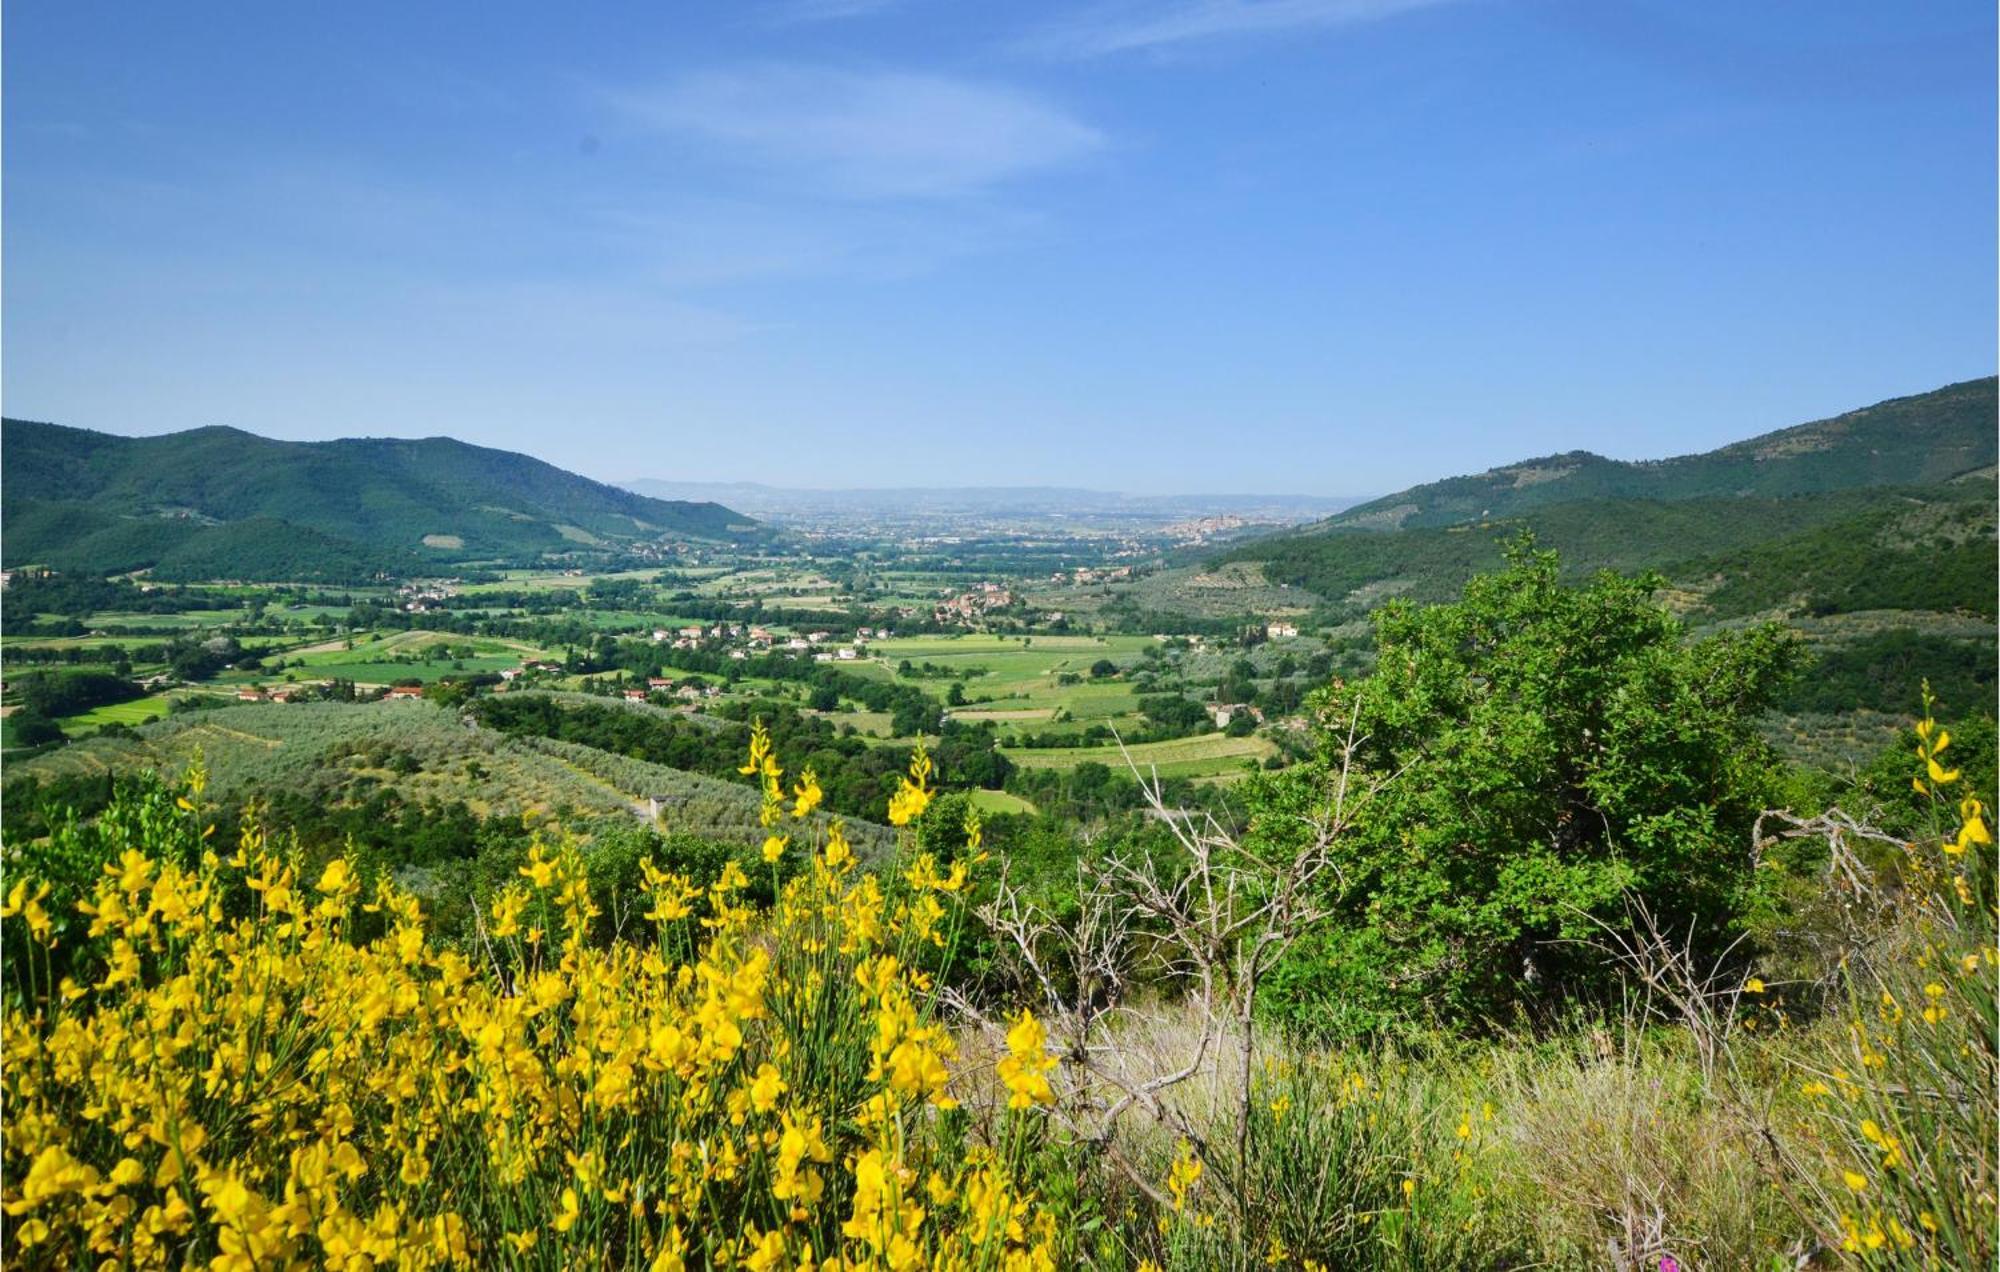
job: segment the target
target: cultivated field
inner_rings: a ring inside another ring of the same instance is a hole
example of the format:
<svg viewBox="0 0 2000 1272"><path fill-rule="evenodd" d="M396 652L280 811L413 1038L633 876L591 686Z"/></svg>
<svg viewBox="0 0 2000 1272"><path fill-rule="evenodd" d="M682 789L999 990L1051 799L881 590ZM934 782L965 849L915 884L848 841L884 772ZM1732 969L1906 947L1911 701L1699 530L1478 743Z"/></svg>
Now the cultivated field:
<svg viewBox="0 0 2000 1272"><path fill-rule="evenodd" d="M761 840L758 793L752 788L563 742L507 736L463 723L457 714L423 701L355 703L240 704L176 716L137 729L134 737L86 739L45 755L7 765L6 780L146 769L178 775L200 755L218 799L242 800L262 790L285 789L342 798L363 778L368 788L392 788L411 801L461 801L481 815L572 810L579 815L636 814L650 795L674 796L668 826L745 844ZM850 822L856 847L885 844L887 832L878 826ZM659 710L627 703L634 710Z"/></svg>
<svg viewBox="0 0 2000 1272"><path fill-rule="evenodd" d="M1091 665L1105 658L1125 669L1137 664L1141 652L1156 643L1146 636L1037 635L1024 638L981 635L903 637L870 645L870 655L885 669L895 669L905 659L914 665L906 683L918 683L942 699L953 679L920 675L925 664L957 674L968 705L951 709L954 718L972 723L991 720L1001 727L1003 737L1018 736L1018 730L1078 732L1092 724L1137 719L1134 689L1124 678L1092 679ZM1074 683L1063 684L1064 675L1080 678Z"/></svg>
<svg viewBox="0 0 2000 1272"><path fill-rule="evenodd" d="M473 637L424 631L407 631L384 634L365 633L355 636L351 650L345 640L324 642L299 653L271 659L261 670L232 670L216 677L216 683L233 685L282 681L288 673L301 680L344 679L367 685L383 685L410 678L428 682L456 674L494 672L520 665L524 659L547 657L548 652L525 642L492 637Z"/></svg>
<svg viewBox="0 0 2000 1272"><path fill-rule="evenodd" d="M129 701L101 706L79 714L63 718L59 723L66 733L74 735L110 724L139 726L151 719L166 717L169 711L169 696L162 694Z"/></svg>
<svg viewBox="0 0 2000 1272"><path fill-rule="evenodd" d="M1123 772L1129 761L1149 776L1156 772L1162 778L1192 778L1233 774L1242 770L1245 761L1259 762L1276 751L1273 744L1260 736L1232 737L1218 733L1161 742L1139 744L1124 748L1117 746L1062 748L1001 748L1010 761L1024 768L1067 768L1093 761Z"/></svg>

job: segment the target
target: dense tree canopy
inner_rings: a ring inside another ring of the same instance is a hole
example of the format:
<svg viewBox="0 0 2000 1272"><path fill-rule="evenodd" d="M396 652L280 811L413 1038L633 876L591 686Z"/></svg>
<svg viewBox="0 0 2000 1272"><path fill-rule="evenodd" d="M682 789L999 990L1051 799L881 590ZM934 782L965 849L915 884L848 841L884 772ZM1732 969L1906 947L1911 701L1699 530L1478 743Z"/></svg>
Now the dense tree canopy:
<svg viewBox="0 0 2000 1272"><path fill-rule="evenodd" d="M1351 727L1358 771L1387 781L1340 843L1337 912L1281 968L1280 989L1288 1014L1329 1028L1363 1028L1415 1017L1494 1021L1588 991L1605 978L1599 957L1575 943L1594 934L1593 922L1621 923L1629 893L1667 924L1712 951L1733 932L1753 886L1749 827L1774 789L1775 760L1751 727L1798 659L1793 638L1770 626L1688 643L1677 620L1652 599L1657 580L1604 574L1582 587L1560 582L1556 555L1523 541L1510 550L1507 570L1474 579L1456 603L1427 607L1390 605L1377 616L1378 664L1368 679L1323 689L1313 701L1325 753L1318 762L1265 783L1256 794L1256 837L1292 836L1324 791Z"/></svg>

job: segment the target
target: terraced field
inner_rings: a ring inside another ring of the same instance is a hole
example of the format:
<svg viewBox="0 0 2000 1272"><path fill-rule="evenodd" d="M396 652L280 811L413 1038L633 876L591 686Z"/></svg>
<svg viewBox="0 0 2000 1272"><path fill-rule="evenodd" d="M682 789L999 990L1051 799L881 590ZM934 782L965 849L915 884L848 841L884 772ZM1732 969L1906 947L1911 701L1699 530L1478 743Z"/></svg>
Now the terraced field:
<svg viewBox="0 0 2000 1272"><path fill-rule="evenodd" d="M390 787L412 800L462 801L483 816L570 808L580 815L637 815L650 795L672 796L667 825L735 842L759 842L759 798L753 788L582 747L543 739L516 739L465 724L456 713L423 701L365 703L240 704L178 716L137 728L135 738L88 738L46 755L8 765L5 779L147 769L179 774L199 755L210 771L213 797L230 802L276 786L340 799L361 787ZM848 820L857 848L886 849L891 837L887 828Z"/></svg>

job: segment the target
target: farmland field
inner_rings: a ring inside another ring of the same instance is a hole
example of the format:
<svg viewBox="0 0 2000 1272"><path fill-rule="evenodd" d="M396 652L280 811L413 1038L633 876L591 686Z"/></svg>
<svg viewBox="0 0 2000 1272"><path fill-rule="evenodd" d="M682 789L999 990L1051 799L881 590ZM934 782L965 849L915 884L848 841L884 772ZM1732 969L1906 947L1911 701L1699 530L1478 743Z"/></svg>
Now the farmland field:
<svg viewBox="0 0 2000 1272"><path fill-rule="evenodd" d="M1218 733L1169 741L1138 744L1122 749L1118 745L1071 748L1001 748L1009 760L1023 768L1067 768L1093 761L1123 772L1127 765L1127 756L1147 776L1155 771L1163 778L1204 777L1240 772L1245 760L1260 761L1276 751L1271 741L1256 736L1232 737Z"/></svg>
<svg viewBox="0 0 2000 1272"><path fill-rule="evenodd" d="M145 723L149 718L165 718L169 710L169 696L157 695L134 700L101 706L57 721L65 732L72 735L113 723L135 726Z"/></svg>
<svg viewBox="0 0 2000 1272"><path fill-rule="evenodd" d="M422 701L385 703L240 704L168 718L138 728L134 737L84 739L52 753L8 765L6 780L153 769L167 775L181 773L200 755L217 798L233 802L274 787L313 792L337 801L358 782L393 788L411 800L462 801L481 816L571 809L582 815L634 815L648 795L675 796L668 824L734 842L753 843L760 837L758 795L748 787L567 743L510 736L466 726L455 713ZM857 847L886 845L886 829L848 819ZM381 767L376 755L393 758L393 767Z"/></svg>
<svg viewBox="0 0 2000 1272"><path fill-rule="evenodd" d="M109 630L127 627L164 629L169 628L194 629L222 627L241 618L242 611L197 610L174 614L134 613L107 611L92 613L84 622L88 628Z"/></svg>
<svg viewBox="0 0 2000 1272"><path fill-rule="evenodd" d="M560 589L583 589L598 579L648 581L660 574L658 567L614 572L572 574L565 570L504 570L500 582L463 585L455 589L460 595L475 595L490 592L517 591L538 591Z"/></svg>
<svg viewBox="0 0 2000 1272"><path fill-rule="evenodd" d="M958 684L966 702L950 709L951 718L968 724L993 723L1004 741L1026 732L1075 734L1095 724L1138 723L1136 695L1130 680L1119 677L1091 678L1091 665L1106 659L1127 670L1156 642L1145 636L1039 635L1027 639L986 635L906 637L880 641L869 646L870 666L890 673L906 660L913 665L910 676L896 675L900 683L920 685L935 698L943 699L953 683ZM926 668L945 674L924 675Z"/></svg>
<svg viewBox="0 0 2000 1272"><path fill-rule="evenodd" d="M546 656L546 652L525 642L491 637L469 637L423 631L397 632L377 640L357 638L353 649L345 648L345 641L326 641L283 659L283 669L274 663L258 670L233 670L215 678L219 684L261 683L292 674L301 679L345 679L360 684L388 684L398 680L416 679L428 682L457 673L495 672L519 665L525 659ZM462 656L469 649L475 656Z"/></svg>
<svg viewBox="0 0 2000 1272"><path fill-rule="evenodd" d="M969 793L970 801L974 807L986 813L1034 815L1038 810L1034 804L1023 797L1005 791L984 789L975 789Z"/></svg>

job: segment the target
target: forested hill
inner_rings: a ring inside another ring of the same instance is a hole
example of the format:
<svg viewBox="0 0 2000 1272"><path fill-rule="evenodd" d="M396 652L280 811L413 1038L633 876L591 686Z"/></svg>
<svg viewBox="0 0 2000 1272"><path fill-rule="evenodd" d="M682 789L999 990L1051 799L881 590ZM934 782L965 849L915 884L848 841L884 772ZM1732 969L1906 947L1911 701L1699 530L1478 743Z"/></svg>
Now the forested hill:
<svg viewBox="0 0 2000 1272"><path fill-rule="evenodd" d="M1338 515L1309 528L1244 544L1223 559L1259 561L1270 581L1308 589L1330 602L1368 606L1393 594L1434 601L1455 594L1469 576L1498 566L1504 542L1529 529L1576 571L1657 569L1692 591L1691 603L1719 618L1772 610L1814 613L1892 608L1992 616L1995 611L1995 379L1987 378L1901 399L1685 458L1634 465L1583 455L1541 460L1421 486Z"/></svg>
<svg viewBox="0 0 2000 1272"><path fill-rule="evenodd" d="M160 577L340 578L470 560L531 557L545 552L604 550L669 540L721 540L756 531L755 523L722 505L654 499L587 479L524 455L441 438L288 442L218 426L150 437L127 437L9 418L0 439L7 458L0 482L6 561L91 573L150 568Z"/></svg>
<svg viewBox="0 0 2000 1272"><path fill-rule="evenodd" d="M1655 461L1623 462L1581 451L1529 460L1480 473L1428 483L1348 509L1320 523L1326 529L1390 530L1448 526L1517 515L1558 504L1594 499L1678 500L1808 495L1870 487L1927 485L1992 466L1996 459L1996 379L1988 377L1884 402L1829 419L1787 428L1704 453Z"/></svg>

